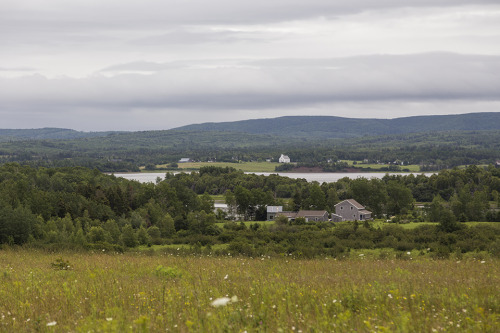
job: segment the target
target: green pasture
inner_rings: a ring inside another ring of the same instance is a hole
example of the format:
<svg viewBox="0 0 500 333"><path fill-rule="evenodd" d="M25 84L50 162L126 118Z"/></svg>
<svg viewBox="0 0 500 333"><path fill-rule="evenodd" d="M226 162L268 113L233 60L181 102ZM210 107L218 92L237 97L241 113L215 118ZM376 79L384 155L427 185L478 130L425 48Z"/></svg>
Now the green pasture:
<svg viewBox="0 0 500 333"><path fill-rule="evenodd" d="M225 167L231 167L240 170L244 172L274 172L276 167L280 163L266 162L243 162L237 163L215 162L191 162L187 163L179 163L178 165L179 169L192 169L197 170L204 166Z"/></svg>
<svg viewBox="0 0 500 333"><path fill-rule="evenodd" d="M370 168L374 170L375 171L382 168L390 166L386 164L364 164L363 161L346 160L342 160L342 162L346 162L350 166L362 168ZM417 173L420 172L420 166L418 165L404 165L399 167L401 167L401 169L409 169L409 172L413 172ZM353 163L356 162L356 164ZM386 172L388 171L383 171Z"/></svg>

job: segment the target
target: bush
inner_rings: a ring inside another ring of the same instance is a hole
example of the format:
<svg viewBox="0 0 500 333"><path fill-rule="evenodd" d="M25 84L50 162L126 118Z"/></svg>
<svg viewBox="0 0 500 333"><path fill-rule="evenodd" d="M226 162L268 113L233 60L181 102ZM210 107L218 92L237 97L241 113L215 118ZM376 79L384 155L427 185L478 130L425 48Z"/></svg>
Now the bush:
<svg viewBox="0 0 500 333"><path fill-rule="evenodd" d="M175 266L171 267L165 267L161 265L159 265L155 268L154 273L154 275L160 278L168 279L172 279L181 278L181 277L186 274L180 269Z"/></svg>
<svg viewBox="0 0 500 333"><path fill-rule="evenodd" d="M57 258L54 262L51 263L51 267L56 270L68 270L72 269L72 268L69 262L61 258Z"/></svg>

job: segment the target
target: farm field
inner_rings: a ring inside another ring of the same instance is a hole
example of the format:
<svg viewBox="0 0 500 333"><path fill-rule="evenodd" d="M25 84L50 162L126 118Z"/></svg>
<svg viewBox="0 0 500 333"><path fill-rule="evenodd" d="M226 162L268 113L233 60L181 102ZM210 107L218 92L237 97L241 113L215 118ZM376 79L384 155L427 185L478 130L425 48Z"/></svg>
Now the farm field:
<svg viewBox="0 0 500 333"><path fill-rule="evenodd" d="M346 160L342 160L342 162L346 162L349 166L353 166L361 168L370 168L374 170L375 171L382 168L386 168L389 166L386 164L373 164L363 163L362 161ZM420 172L420 166L415 164L413 165L406 165L400 166L402 170L403 169L408 169L410 173L411 172L416 172L416 173ZM356 164L353 163L356 162Z"/></svg>
<svg viewBox="0 0 500 333"><path fill-rule="evenodd" d="M244 172L275 172L275 167L279 165L279 163L267 162L250 162L234 163L216 162L212 163L206 162L192 162L188 163L179 163L178 165L179 169L199 169L204 166L225 167L231 167L240 170Z"/></svg>
<svg viewBox="0 0 500 333"><path fill-rule="evenodd" d="M145 254L129 253L121 254L60 252L54 253L32 250L5 250L0 254L0 332L38 331L43 332L162 332L166 331L181 332L334 332L498 332L500 328L500 267L498 259L430 260L416 255L412 258L379 260L357 255L344 260L327 259L297 260L292 257L269 258L182 256L154 253Z"/></svg>

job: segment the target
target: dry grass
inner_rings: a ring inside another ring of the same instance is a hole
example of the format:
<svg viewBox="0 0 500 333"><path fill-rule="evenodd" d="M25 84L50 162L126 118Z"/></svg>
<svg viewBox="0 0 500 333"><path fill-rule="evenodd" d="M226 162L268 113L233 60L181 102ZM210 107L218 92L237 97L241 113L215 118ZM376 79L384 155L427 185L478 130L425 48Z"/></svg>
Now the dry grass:
<svg viewBox="0 0 500 333"><path fill-rule="evenodd" d="M153 332L159 331L198 332L255 332L311 332L499 332L499 303L500 267L498 259L458 261L406 260L381 260L357 258L346 260L321 259L311 260L295 260L291 258L246 258L182 257L166 255L51 253L22 250L5 250L0 252L0 332L34 331ZM239 300L217 308L210 305L213 299L236 296ZM60 257L71 266L65 271L52 265Z"/></svg>

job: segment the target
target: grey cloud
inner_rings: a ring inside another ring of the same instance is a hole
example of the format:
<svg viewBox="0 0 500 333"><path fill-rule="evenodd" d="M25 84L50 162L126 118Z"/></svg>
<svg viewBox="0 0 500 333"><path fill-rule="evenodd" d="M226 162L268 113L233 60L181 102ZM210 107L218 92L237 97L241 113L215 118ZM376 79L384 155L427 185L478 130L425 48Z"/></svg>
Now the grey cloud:
<svg viewBox="0 0 500 333"><path fill-rule="evenodd" d="M268 41L276 39L278 37L276 33L272 34L265 34L258 32L240 32L228 30L216 31L194 29L182 28L177 28L167 33L145 37L131 41L132 44L141 45L154 45L166 43L169 44L188 44L211 43L228 43L247 42Z"/></svg>
<svg viewBox="0 0 500 333"><path fill-rule="evenodd" d="M200 59L196 60L180 60L168 62L153 62L141 61L119 64L106 67L98 70L98 73L111 73L136 72L152 73L176 69L205 68L237 68L246 67L244 68L252 67L256 68L258 66L250 61L242 62L242 60L228 59Z"/></svg>
<svg viewBox="0 0 500 333"><path fill-rule="evenodd" d="M185 63L179 62L164 63L160 63L141 61L134 62L114 65L103 68L98 72L120 72L124 71L153 72L162 71L174 68L179 68L186 67Z"/></svg>
<svg viewBox="0 0 500 333"><path fill-rule="evenodd" d="M109 78L98 76L85 79L48 79L38 76L0 80L0 107L4 109L11 107L28 109L37 106L60 108L80 107L117 109L122 108L164 108L217 110L226 109L266 109L280 107L293 107L325 103L379 101L480 100L500 100L500 56L489 56L442 54L423 54L403 56L370 56L349 58L312 60L288 59L251 62L261 64L260 68L241 68L223 67L217 68L167 69L152 75L119 75Z"/></svg>
<svg viewBox="0 0 500 333"><path fill-rule="evenodd" d="M0 72L31 72L36 70L36 68L28 67L0 67Z"/></svg>
<svg viewBox="0 0 500 333"><path fill-rule="evenodd" d="M179 1L173 0L168 1L145 0L141 1L129 0L115 0L101 1L95 4L82 0L63 1L59 0L52 0L36 3L31 2L29 7L19 0L3 0L3 9L0 15L0 27L10 27L14 21L21 29L28 26L37 27L52 26L56 28L61 24L66 27L70 26L77 30L82 28L89 29L100 29L105 28L114 29L125 26L134 27L158 27L172 25L215 24L264 23L293 20L315 17L334 17L338 15L352 14L370 10L416 7L442 7L466 5L471 5L471 0L413 0L409 1L393 0L344 0L340 1L322 0L257 0L251 1L213 0L208 3L204 0ZM473 5L488 4L498 4L497 0L475 0Z"/></svg>

